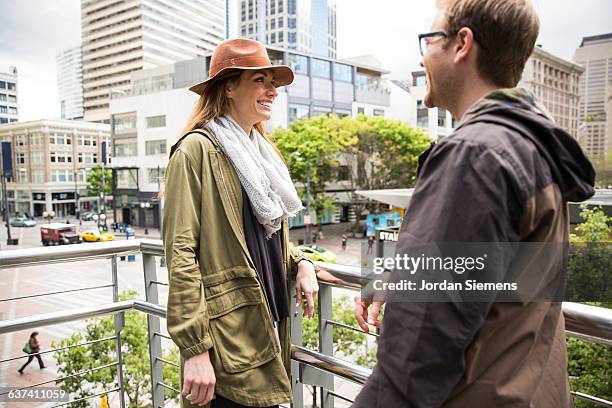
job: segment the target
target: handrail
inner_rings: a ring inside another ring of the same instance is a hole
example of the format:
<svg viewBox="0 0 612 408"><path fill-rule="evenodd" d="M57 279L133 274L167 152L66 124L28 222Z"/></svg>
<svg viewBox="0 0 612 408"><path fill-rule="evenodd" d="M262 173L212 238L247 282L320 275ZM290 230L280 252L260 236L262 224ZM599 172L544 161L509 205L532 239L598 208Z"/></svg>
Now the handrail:
<svg viewBox="0 0 612 408"><path fill-rule="evenodd" d="M291 345L291 355L292 359L300 363L308 365L328 372L359 384L364 384L371 374L372 370L347 361L326 355L300 346Z"/></svg>
<svg viewBox="0 0 612 408"><path fill-rule="evenodd" d="M0 252L0 271L7 268L40 264L77 261L85 257L89 259L139 252L162 257L165 251L161 240L140 239L63 246L9 250ZM612 345L612 310L581 304L569 302L563 302L563 310L567 334L571 336L580 337L608 345ZM315 266L330 273L334 279L329 282L333 285L353 290L359 289L359 285L363 280L359 267L319 262L314 262Z"/></svg>

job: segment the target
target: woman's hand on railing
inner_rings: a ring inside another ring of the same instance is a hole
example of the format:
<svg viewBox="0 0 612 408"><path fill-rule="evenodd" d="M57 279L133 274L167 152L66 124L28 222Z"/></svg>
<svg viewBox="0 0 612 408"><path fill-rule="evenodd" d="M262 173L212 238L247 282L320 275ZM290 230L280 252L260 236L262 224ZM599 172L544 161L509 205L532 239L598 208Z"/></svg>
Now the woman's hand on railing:
<svg viewBox="0 0 612 408"><path fill-rule="evenodd" d="M303 316L307 316L308 318L312 318L314 314L314 300L319 290L317 278L313 264L307 260L303 260L298 263L298 269L296 279L296 293L295 297L296 301L296 307L299 307L302 303L304 295L306 302L303 314Z"/></svg>
<svg viewBox="0 0 612 408"><path fill-rule="evenodd" d="M184 367L182 395L186 397L192 404L205 405L213 399L216 379L208 351L185 360Z"/></svg>
<svg viewBox="0 0 612 408"><path fill-rule="evenodd" d="M378 319L381 307L385 303L382 301L373 301L367 298L362 299L360 293L354 297L355 305L355 314L358 324L364 332L369 333L369 325L379 329L382 327L382 321ZM368 312L368 310L371 305L371 308Z"/></svg>

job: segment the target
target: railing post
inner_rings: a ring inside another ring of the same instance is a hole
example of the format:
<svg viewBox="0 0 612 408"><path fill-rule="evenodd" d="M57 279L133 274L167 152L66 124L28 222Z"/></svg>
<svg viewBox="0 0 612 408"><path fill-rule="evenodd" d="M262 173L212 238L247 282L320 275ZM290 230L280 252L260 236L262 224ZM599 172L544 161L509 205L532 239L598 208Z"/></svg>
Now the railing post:
<svg viewBox="0 0 612 408"><path fill-rule="evenodd" d="M152 407L157 408L164 407L164 388L158 383L163 382L163 369L162 362L156 357L162 357L161 338L154 333L160 332L160 318L152 315L147 315L148 329L148 338L151 373L152 395ZM155 304L159 304L158 289L157 284L151 282L157 280L155 256L143 253L143 268L144 272L146 301Z"/></svg>
<svg viewBox="0 0 612 408"><path fill-rule="evenodd" d="M291 406L295 408L303 408L303 386L301 382L300 369L299 363L291 360L291 370L292 392L293 401ZM296 307L296 303L292 301L290 302L291 336L291 344L302 346L302 316L300 307ZM290 284L290 294L295 294L295 281L292 280Z"/></svg>
<svg viewBox="0 0 612 408"><path fill-rule="evenodd" d="M125 397L123 365L121 335L121 331L125 325L125 316L123 312L114 315L115 337L115 343L117 355L117 369L120 397L120 407L125 408ZM117 255L113 255L111 259L111 265L113 289L113 302L119 302L118 274Z"/></svg>
<svg viewBox="0 0 612 408"><path fill-rule="evenodd" d="M327 322L333 320L332 315L332 287L329 285L320 285L318 305L318 309L319 319L318 323L319 335L319 351L323 354L333 356L333 325ZM334 390L334 378L333 374L325 373L322 379L326 387L321 387L321 408L334 408L334 399L333 395L329 394L328 390Z"/></svg>

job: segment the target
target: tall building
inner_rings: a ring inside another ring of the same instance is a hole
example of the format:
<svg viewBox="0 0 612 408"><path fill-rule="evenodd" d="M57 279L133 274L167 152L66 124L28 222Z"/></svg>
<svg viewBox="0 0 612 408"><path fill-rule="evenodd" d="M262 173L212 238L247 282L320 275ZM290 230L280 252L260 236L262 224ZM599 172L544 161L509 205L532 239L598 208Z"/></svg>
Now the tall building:
<svg viewBox="0 0 612 408"><path fill-rule="evenodd" d="M111 90L125 91L130 88L130 72L171 64L178 61L190 59L210 53L226 36L227 0L221 0L141 0L115 1L81 0L83 71L84 117L86 121L109 122L108 103Z"/></svg>
<svg viewBox="0 0 612 408"><path fill-rule="evenodd" d="M11 66L8 73L0 73L0 124L3 124L17 122L19 117L18 102L18 90L17 86L18 80L18 73L16 67Z"/></svg>
<svg viewBox="0 0 612 408"><path fill-rule="evenodd" d="M537 46L526 63L519 85L531 91L537 99L549 112L553 117L555 122L574 137L578 137L579 79L584 70L581 66L556 56Z"/></svg>
<svg viewBox="0 0 612 408"><path fill-rule="evenodd" d="M274 47L282 47L309 54L330 58L336 58L336 6L329 0L240 0L240 35L247 38L251 38Z"/></svg>
<svg viewBox="0 0 612 408"><path fill-rule="evenodd" d="M38 120L8 124L0 127L0 142L11 142L13 155L13 177L7 185L7 193L10 212L26 213L39 217L46 211L55 211L59 219L66 216L75 214L75 209L88 210L97 206L98 197L87 197L87 174L102 160L103 142L108 146L110 130L109 125L70 120Z"/></svg>
<svg viewBox="0 0 612 408"><path fill-rule="evenodd" d="M238 23L239 25L238 16L238 0L225 0L226 13L225 14L226 18L225 25L225 36L227 39L231 38L235 38L239 36L239 32Z"/></svg>
<svg viewBox="0 0 612 408"><path fill-rule="evenodd" d="M192 84L205 79L210 56L133 73L130 92L113 94L110 104L112 139L112 162L114 181L115 220L141 226L153 227L158 225L159 209L158 193L164 171L167 165L170 147L175 143L193 108L198 96L186 89ZM406 121L411 99L410 93L381 77L389 72L362 58L338 61L268 46L268 53L271 60L289 65L295 70L295 79L292 85L279 88L267 126L268 132L277 127L286 128L293 120L332 113L339 116L376 115ZM336 214L349 214L339 208L347 208L347 192L334 196L337 207ZM347 182L341 182L332 189L341 192L347 189ZM303 221L299 215L292 222L292 226ZM334 211L329 210L329 217L334 217Z"/></svg>
<svg viewBox="0 0 612 408"><path fill-rule="evenodd" d="M584 67L585 71L580 79L579 88L580 97L579 112L579 139L587 154L592 157L600 157L608 155L611 136L607 128L607 123L610 119L606 113L606 100L612 78L612 33L594 36L584 37L580 45L576 50L573 58L576 63Z"/></svg>
<svg viewBox="0 0 612 408"><path fill-rule="evenodd" d="M63 119L76 120L83 119L83 81L82 50L80 45L66 50L58 54L56 58L57 68L57 78L58 96L60 105L61 117Z"/></svg>

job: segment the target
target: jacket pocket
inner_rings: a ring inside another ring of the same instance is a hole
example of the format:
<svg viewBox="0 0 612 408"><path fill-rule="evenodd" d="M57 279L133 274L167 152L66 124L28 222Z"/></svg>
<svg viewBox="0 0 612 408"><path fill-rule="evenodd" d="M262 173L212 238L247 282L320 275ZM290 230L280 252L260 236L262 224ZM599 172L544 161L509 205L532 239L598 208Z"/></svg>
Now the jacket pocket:
<svg viewBox="0 0 612 408"><path fill-rule="evenodd" d="M231 279L212 285L205 285L206 300L209 317L209 323L214 345L214 349L227 373L236 373L248 370L264 364L272 360L280 351L262 293L262 289L254 275L254 270L247 273L229 273Z"/></svg>

